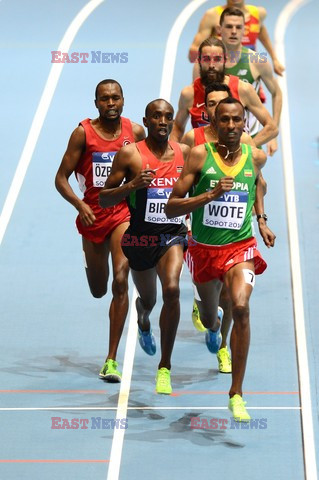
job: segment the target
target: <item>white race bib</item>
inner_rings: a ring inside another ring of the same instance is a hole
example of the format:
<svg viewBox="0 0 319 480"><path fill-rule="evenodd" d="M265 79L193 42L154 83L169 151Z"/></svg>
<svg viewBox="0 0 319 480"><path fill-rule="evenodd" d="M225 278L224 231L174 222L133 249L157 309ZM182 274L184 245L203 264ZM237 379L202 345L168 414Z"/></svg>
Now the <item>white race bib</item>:
<svg viewBox="0 0 319 480"><path fill-rule="evenodd" d="M177 217L168 219L164 211L166 205L169 197L172 191L172 188L147 188L147 199L145 213L145 222L161 224L182 224L182 217Z"/></svg>
<svg viewBox="0 0 319 480"><path fill-rule="evenodd" d="M92 160L93 186L101 188L104 187L106 181L110 173L114 157L117 152L93 152L92 156Z"/></svg>
<svg viewBox="0 0 319 480"><path fill-rule="evenodd" d="M240 230L243 224L245 217L247 208L248 196L248 192L235 191L231 191L225 193L217 199L204 206L203 225L216 228L224 228L232 230Z"/></svg>

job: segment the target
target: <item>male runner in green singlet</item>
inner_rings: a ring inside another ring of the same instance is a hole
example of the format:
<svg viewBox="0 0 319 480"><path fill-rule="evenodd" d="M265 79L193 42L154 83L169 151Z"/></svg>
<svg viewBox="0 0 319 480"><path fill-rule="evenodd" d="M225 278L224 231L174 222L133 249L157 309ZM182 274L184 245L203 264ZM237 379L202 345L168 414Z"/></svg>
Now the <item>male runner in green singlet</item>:
<svg viewBox="0 0 319 480"><path fill-rule="evenodd" d="M272 97L273 119L277 127L279 126L282 103L282 94L278 83L273 74L273 70L270 63L265 56L243 46L242 42L244 35L244 13L238 8L226 8L223 12L220 18L220 32L222 40L226 48L226 74L237 76L241 80L251 84L257 92L260 86L260 82L263 81ZM246 129L253 138L260 130L260 125L255 116L248 111L246 121ZM272 156L278 148L276 137L267 143L268 155Z"/></svg>
<svg viewBox="0 0 319 480"><path fill-rule="evenodd" d="M259 231L267 247L274 246L275 236L267 226L262 201L259 205L255 203L256 180L267 158L263 151L240 142L244 126L244 108L238 100L231 98L226 98L219 103L215 111L216 127L219 142L202 145L193 148L179 179L176 183L166 208L166 213L169 218L192 212L192 232L194 241L189 245L187 260L198 294L197 301L202 323L207 329L205 336L208 349L216 353L220 345L221 316L218 312L219 295L224 281L231 298L234 324L231 335L232 369L232 382L229 394L229 407L236 421L250 421L250 416L245 407L245 403L242 398L242 387L248 354L250 337L249 316L249 300L255 281L255 274L260 274L265 270L266 264L257 249L257 244L252 232L251 219L254 202L257 215ZM189 191L189 198L185 198Z"/></svg>
<svg viewBox="0 0 319 480"><path fill-rule="evenodd" d="M216 107L219 101L232 95L227 85L219 83L210 83L205 90L205 103L209 125L200 127L190 131L182 137L182 142L192 147L209 142L217 142L218 139L215 124L214 116ZM223 288L221 294L219 303L222 308L224 313L221 331L222 337L222 342L218 351L217 356L219 372L224 373L231 373L232 369L230 353L227 347L227 338L232 322L232 317L231 306L227 290ZM206 330L201 321L196 301L194 298L192 314L192 320L196 329L201 332L205 332ZM266 183L260 172L258 179L257 188L262 189L261 194L264 195L266 190ZM254 142L248 134L244 132L241 138L241 142L255 146Z"/></svg>

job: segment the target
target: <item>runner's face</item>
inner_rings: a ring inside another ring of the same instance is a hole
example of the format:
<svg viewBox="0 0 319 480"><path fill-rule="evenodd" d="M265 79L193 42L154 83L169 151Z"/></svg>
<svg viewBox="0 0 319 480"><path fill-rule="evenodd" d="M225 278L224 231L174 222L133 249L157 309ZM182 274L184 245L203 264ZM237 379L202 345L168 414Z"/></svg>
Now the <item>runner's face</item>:
<svg viewBox="0 0 319 480"><path fill-rule="evenodd" d="M225 60L222 47L212 46L205 46L202 50L201 54L200 65L200 73L201 79L204 85L213 82L218 82L222 83L224 79Z"/></svg>
<svg viewBox="0 0 319 480"><path fill-rule="evenodd" d="M223 43L228 47L236 47L241 44L244 32L244 19L239 16L230 15L226 15L224 19L223 23L220 27L220 31Z"/></svg>
<svg viewBox="0 0 319 480"><path fill-rule="evenodd" d="M149 108L148 114L146 118L144 118L144 124L148 131L148 135L153 138L160 142L166 142L168 139L173 127L174 110L170 104L163 100L160 100L153 103Z"/></svg>
<svg viewBox="0 0 319 480"><path fill-rule="evenodd" d="M243 132L244 126L244 114L242 106L237 103L232 104L223 104L218 108L217 113L217 117L215 117L216 129L217 134L219 143L227 146L231 148L239 145L241 136Z"/></svg>
<svg viewBox="0 0 319 480"><path fill-rule="evenodd" d="M206 109L208 117L211 123L214 118L215 110L218 103L223 99L229 96L228 92L222 91L213 91L215 92L210 92L207 97L207 102Z"/></svg>
<svg viewBox="0 0 319 480"><path fill-rule="evenodd" d="M110 83L106 84L103 84L99 86L97 94L97 99L95 100L95 104L99 112L101 118L105 120L111 121L115 121L119 119L121 115L123 109L124 101L119 85L115 83Z"/></svg>

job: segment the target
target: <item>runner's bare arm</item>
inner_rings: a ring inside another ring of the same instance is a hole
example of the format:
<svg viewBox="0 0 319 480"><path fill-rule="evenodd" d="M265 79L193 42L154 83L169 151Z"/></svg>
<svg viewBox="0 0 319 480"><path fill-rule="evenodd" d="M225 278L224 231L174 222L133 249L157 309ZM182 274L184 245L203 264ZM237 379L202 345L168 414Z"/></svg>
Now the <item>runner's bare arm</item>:
<svg viewBox="0 0 319 480"><path fill-rule="evenodd" d="M186 162L179 178L175 184L167 204L165 212L168 218L171 218L183 215L189 213L202 206L223 194L226 191L230 191L233 185L233 177L223 177L214 189L199 195L195 197L185 198L188 193L196 182L206 158L206 150L203 144L192 149L189 158Z"/></svg>
<svg viewBox="0 0 319 480"><path fill-rule="evenodd" d="M258 175L260 171L264 166L265 165L267 160L267 156L264 151L253 146L252 145L252 150L253 162L255 169L256 175Z"/></svg>
<svg viewBox="0 0 319 480"><path fill-rule="evenodd" d="M132 122L132 126L134 138L135 142L141 141L141 140L145 139L145 132L144 128L140 125L134 122Z"/></svg>
<svg viewBox="0 0 319 480"><path fill-rule="evenodd" d="M68 181L69 178L75 170L78 163L85 148L85 133L83 127L79 125L72 133L70 137L66 151L63 157L55 178L55 185L60 194L70 203L76 208L81 201L75 194Z"/></svg>
<svg viewBox="0 0 319 480"><path fill-rule="evenodd" d="M187 121L189 117L189 110L192 106L194 95L194 91L193 86L188 86L183 89L181 93L178 106L178 110L175 118L173 128L170 137L171 140L179 142L181 139L184 133Z"/></svg>
<svg viewBox="0 0 319 480"><path fill-rule="evenodd" d="M252 146L256 146L254 140L250 135L245 132L241 135L240 143L244 143Z"/></svg>
<svg viewBox="0 0 319 480"><path fill-rule="evenodd" d="M263 7L257 7L259 12L259 19L261 26L264 26L264 22L267 15L267 12L265 8Z"/></svg>
<svg viewBox="0 0 319 480"><path fill-rule="evenodd" d="M133 191L148 186L154 178L155 171L149 169L141 170L141 159L134 143L120 149L115 156L113 162L111 171L104 188L100 191L99 200L101 207L105 208L113 206L117 204L129 195ZM128 181L122 185L121 184L125 178Z"/></svg>
<svg viewBox="0 0 319 480"><path fill-rule="evenodd" d="M282 93L278 83L274 76L272 66L268 63L257 63L256 66L259 74L266 87L272 96L272 106L273 118L278 128L280 122L280 118L282 106Z"/></svg>
<svg viewBox="0 0 319 480"><path fill-rule="evenodd" d="M256 191L256 198L254 206L256 215L264 214L264 184L266 183L262 176L260 179L261 173L257 176ZM267 221L263 218L258 218L257 221L259 229L260 234L265 244L268 248L274 246L276 236L274 234L267 226Z"/></svg>
<svg viewBox="0 0 319 480"><path fill-rule="evenodd" d="M266 15L266 10L262 7L258 7L261 26L260 32L258 38L269 54L273 62L274 69L275 73L281 76L285 69L283 65L279 61L275 52L270 38L266 27L263 22L264 22Z"/></svg>
<svg viewBox="0 0 319 480"><path fill-rule="evenodd" d="M193 148L195 143L194 136L194 129L191 130L185 134L184 135L181 140L181 143L188 145L191 148Z"/></svg>
<svg viewBox="0 0 319 480"><path fill-rule="evenodd" d="M279 126L280 118L282 106L282 93L276 78L274 76L272 66L268 63L257 63L256 66L258 73L265 84L268 90L272 96L272 106L273 118L278 128ZM267 155L272 156L276 152L278 148L277 139L273 138L267 145Z"/></svg>
<svg viewBox="0 0 319 480"><path fill-rule="evenodd" d="M94 223L95 219L93 212L89 206L75 194L68 180L71 175L75 170L85 148L86 141L84 128L82 126L78 126L71 135L69 141L66 151L63 157L55 178L55 185L62 197L75 207L78 211L80 216L81 222L86 226L92 225Z"/></svg>
<svg viewBox="0 0 319 480"><path fill-rule="evenodd" d="M261 190L264 196L266 195L267 191L267 183L263 176L262 171L260 171L258 177L258 186Z"/></svg>
<svg viewBox="0 0 319 480"><path fill-rule="evenodd" d="M212 31L218 26L219 22L219 16L215 9L216 8L211 8L206 12L202 18L199 26L198 31L194 38L193 42L189 50L189 58L190 62L194 62L197 58L198 54L198 49L200 45L204 40L212 35Z"/></svg>
<svg viewBox="0 0 319 480"><path fill-rule="evenodd" d="M240 99L243 104L257 119L263 126L263 127L254 138L254 141L257 147L266 143L270 140L278 135L278 128L275 123L271 116L265 107L264 107L252 85L246 82L240 81L239 84L239 93Z"/></svg>
<svg viewBox="0 0 319 480"><path fill-rule="evenodd" d="M179 145L181 149L183 154L184 163L185 165L185 163L189 157L190 151L191 149L187 144L179 143Z"/></svg>

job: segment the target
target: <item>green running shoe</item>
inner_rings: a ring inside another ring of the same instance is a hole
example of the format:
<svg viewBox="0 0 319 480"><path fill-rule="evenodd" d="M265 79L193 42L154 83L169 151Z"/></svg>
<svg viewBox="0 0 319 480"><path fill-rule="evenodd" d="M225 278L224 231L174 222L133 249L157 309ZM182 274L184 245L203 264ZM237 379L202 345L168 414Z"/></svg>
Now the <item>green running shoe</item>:
<svg viewBox="0 0 319 480"><path fill-rule="evenodd" d="M232 372L232 368L231 357L229 352L226 345L226 347L222 348L221 347L217 353L217 357L219 368L219 372L224 373L230 373Z"/></svg>
<svg viewBox="0 0 319 480"><path fill-rule="evenodd" d="M156 379L156 392L159 394L165 394L170 395L172 392L172 390L170 378L170 372L171 371L164 367L160 368L157 372Z"/></svg>
<svg viewBox="0 0 319 480"><path fill-rule="evenodd" d="M113 383L117 383L121 382L121 374L117 369L118 363L112 359L108 359L103 366L99 374L99 377L108 382Z"/></svg>
<svg viewBox="0 0 319 480"><path fill-rule="evenodd" d="M193 324L196 329L201 332L205 332L206 330L200 319L200 316L196 301L195 298L193 304L192 318Z"/></svg>
<svg viewBox="0 0 319 480"><path fill-rule="evenodd" d="M239 394L235 394L232 398L230 398L228 406L229 409L232 413L235 421L242 422L249 422L251 418L247 411L245 407L246 403Z"/></svg>

